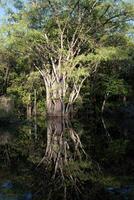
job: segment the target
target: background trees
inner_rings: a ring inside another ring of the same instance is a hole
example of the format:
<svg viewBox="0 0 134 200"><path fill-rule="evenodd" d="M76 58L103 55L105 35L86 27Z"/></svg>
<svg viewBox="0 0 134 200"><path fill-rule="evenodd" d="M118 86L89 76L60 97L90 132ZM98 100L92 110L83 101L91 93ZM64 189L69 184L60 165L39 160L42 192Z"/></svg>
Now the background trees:
<svg viewBox="0 0 134 200"><path fill-rule="evenodd" d="M14 86L18 83L21 88L18 92L18 96L20 97L22 104L31 105L28 101L32 102L31 94L34 94L35 89L37 90L40 98L46 97L46 102L47 114L56 116L67 115L72 112L73 106L78 100L80 96L80 92L83 85L88 88L90 97L98 95L100 96L99 104L102 105L107 95L117 95L122 93L123 97L128 94L126 91L130 82L125 84L128 74L126 69L131 68L133 62L132 60L133 54L132 49L133 45L132 28L133 13L134 9L132 4L121 2L123 1L95 1L91 0L75 1L38 1L29 1L26 3L23 1L13 1L14 9L11 5L12 10L8 10L8 17L1 30L1 51L2 69L5 64L7 66L4 72L0 71L5 74L5 78L1 80L3 87L3 93L5 93L4 88L8 88L8 93L13 94ZM9 78L7 84L7 77L9 66L12 66ZM42 77L36 83L34 76ZM16 77L16 80L12 81L13 73ZM5 59L5 50L7 53L7 59ZM41 89L44 84L44 93ZM2 60L3 56L6 61Z"/></svg>

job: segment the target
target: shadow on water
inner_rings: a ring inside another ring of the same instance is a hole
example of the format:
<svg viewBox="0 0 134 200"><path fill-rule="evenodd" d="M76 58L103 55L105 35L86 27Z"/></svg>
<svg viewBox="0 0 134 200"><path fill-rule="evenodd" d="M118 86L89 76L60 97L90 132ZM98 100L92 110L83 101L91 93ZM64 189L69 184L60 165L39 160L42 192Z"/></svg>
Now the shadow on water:
<svg viewBox="0 0 134 200"><path fill-rule="evenodd" d="M121 126L119 121L115 120L110 120L103 118L92 118L83 123L76 121L71 122L61 118L53 118L46 121L40 119L36 121L36 126L35 124L15 126L10 127L6 126L0 128L0 200L25 200L29 200L33 199L38 200L59 200L57 199L72 200L77 199L86 200L90 199L95 200L133 200L134 196L134 170L133 172L134 166L133 156L134 148L133 146L134 138L131 133L132 127Z"/></svg>

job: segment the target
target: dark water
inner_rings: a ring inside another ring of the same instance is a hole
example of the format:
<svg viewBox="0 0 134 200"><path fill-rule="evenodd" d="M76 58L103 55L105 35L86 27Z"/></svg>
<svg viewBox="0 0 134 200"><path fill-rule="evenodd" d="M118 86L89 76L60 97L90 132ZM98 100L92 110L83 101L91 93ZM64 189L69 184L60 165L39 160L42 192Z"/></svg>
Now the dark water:
<svg viewBox="0 0 134 200"><path fill-rule="evenodd" d="M134 123L133 119L111 119L93 118L79 121L74 119L72 122L59 119L46 120L38 118L36 123L18 125L0 124L0 200L63 200L85 200L89 199L94 200L134 200L134 161L133 157L134 153Z"/></svg>

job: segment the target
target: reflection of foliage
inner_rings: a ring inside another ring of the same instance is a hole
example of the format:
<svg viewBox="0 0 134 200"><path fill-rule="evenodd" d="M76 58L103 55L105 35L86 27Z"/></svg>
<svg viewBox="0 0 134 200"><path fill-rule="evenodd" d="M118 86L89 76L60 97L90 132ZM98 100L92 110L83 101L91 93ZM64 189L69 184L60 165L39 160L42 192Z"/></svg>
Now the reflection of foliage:
<svg viewBox="0 0 134 200"><path fill-rule="evenodd" d="M116 139L116 140L110 142L106 152L105 153L105 159L104 157L103 161L105 164L106 165L111 166L109 167L113 170L111 171L115 171L115 173L122 173L119 171L124 171L126 167L125 166L130 164L129 159L128 160L129 163L125 163L124 160L124 159L128 159L126 158L127 156L127 149L129 144L129 140L120 139ZM115 167L116 165L117 169Z"/></svg>
<svg viewBox="0 0 134 200"><path fill-rule="evenodd" d="M9 139L6 145L0 146L0 157L6 159L2 153L8 145L9 162L7 166L12 168L15 179L13 181L18 184L20 183L26 185L28 181L32 188L34 195L34 199L42 200L42 196L46 197L47 199L50 194L51 198L49 199L56 199L53 194L57 194L57 200L58 198L62 199L64 194L63 189L66 190L67 195L70 200L73 195L79 194L80 190L84 191L84 185L86 182L90 182L92 174L94 173L94 164L85 153L78 134L71 128L67 128L59 134L60 129L58 129L60 126L54 122L52 126L51 122L47 130L48 131L53 130L48 134L52 136L51 145L53 154L53 158L58 155L59 151L61 150L61 154L60 153L63 169L64 181L60 169L58 168L54 178L54 158L53 161L47 158L45 163L37 168L37 171L32 169L35 169L41 158L45 147L46 149L46 143L45 139L46 135L46 130L42 121L38 123L39 127L38 138L34 139L33 130L30 124L17 127L17 129L14 133L12 138ZM64 148L64 144L70 147L67 150L67 160L65 163L65 151L62 151ZM58 143L56 141L62 136L62 140ZM61 167L61 161L60 164Z"/></svg>
<svg viewBox="0 0 134 200"><path fill-rule="evenodd" d="M69 172L72 176L72 177L78 181L78 183L80 182L81 184L85 182L83 181L89 181L91 178L91 174L89 172L90 170L92 174L93 170L94 171L93 167L93 163L92 162L87 160L86 161L82 160L84 161L70 161L68 165L69 166L65 166L65 170L67 177L69 174Z"/></svg>
<svg viewBox="0 0 134 200"><path fill-rule="evenodd" d="M134 163L132 158L134 149L133 144L133 135L124 136L121 129L120 134L112 120L110 125L109 121L108 127L112 140L108 141L101 126L101 122L96 119L92 119L85 125L83 125L83 131L81 131L81 127L79 123L75 121L75 132L71 125L67 126L67 122L61 126L61 121L57 122L53 119L52 122L48 122L48 126L46 128L44 120L40 121L38 124L38 131L37 138L34 137L34 131L32 126L30 125L17 126L16 130L11 130L15 128L9 127L8 130L0 129L1 133L0 154L0 168L6 169L5 173L0 169L0 183L2 179L1 175L12 181L16 184L19 185L17 191L20 189L20 193L27 188L33 191L33 200L41 200L50 198L51 200L55 199L57 200L66 198L70 200L74 199L74 195L78 199L86 200L89 199L96 200L100 199L115 200L119 200L119 198L107 192L107 188L111 187L119 189L125 185L133 184L133 169ZM49 143L48 143L48 136L50 136L51 142L49 147L51 150L51 156L48 160L48 151L45 155L46 160L37 168L36 168L41 159L44 155L44 151ZM64 176L64 180L59 168L58 168L54 177L55 166L57 155L61 156L61 160L59 167L61 167ZM68 145L67 152L67 162L65 162L65 157L64 144ZM100 165L102 173L100 172L99 167L94 160L96 160ZM8 163L6 155L9 155L9 161ZM86 152L86 155L82 149L83 147ZM132 193L130 198L132 200L133 198ZM80 141L82 146L80 148ZM3 137L3 143L1 142ZM78 133L80 130L81 134Z"/></svg>
<svg viewBox="0 0 134 200"><path fill-rule="evenodd" d="M73 129L69 127L69 123L67 121L63 121L59 119L53 119L48 122L47 133L47 144L46 148L45 155L40 162L38 166L44 166L45 168L44 174L51 173L47 176L57 185L57 187L66 189L69 187L73 187L75 192L79 193L82 188L81 189L81 184L83 184L87 181L88 182L90 182L94 174L99 172L99 168L87 155L83 148L79 135Z"/></svg>

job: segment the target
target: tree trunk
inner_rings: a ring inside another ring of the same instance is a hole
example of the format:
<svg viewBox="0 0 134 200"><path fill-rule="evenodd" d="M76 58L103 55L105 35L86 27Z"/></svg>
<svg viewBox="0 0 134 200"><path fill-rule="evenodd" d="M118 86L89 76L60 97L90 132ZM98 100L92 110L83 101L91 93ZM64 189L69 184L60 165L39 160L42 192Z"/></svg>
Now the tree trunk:
<svg viewBox="0 0 134 200"><path fill-rule="evenodd" d="M62 101L60 99L56 99L54 103L54 115L57 116L62 116L63 114L63 108Z"/></svg>
<svg viewBox="0 0 134 200"><path fill-rule="evenodd" d="M46 106L47 114L48 116L52 116L57 117L64 116L64 107L65 109L63 98L61 96L61 89L55 89L56 86L54 84L53 88L50 88L46 86Z"/></svg>
<svg viewBox="0 0 134 200"><path fill-rule="evenodd" d="M65 95L64 88L62 84L63 83L59 83L55 82L51 83L53 81L49 80L49 81L44 80L44 82L46 90L46 105L47 115L49 116L58 117L62 116L63 117L69 117L73 115L69 113L73 113L73 108L72 103L68 103L67 106L64 101Z"/></svg>
<svg viewBox="0 0 134 200"><path fill-rule="evenodd" d="M8 79L9 75L9 66L7 66L4 79L3 88L3 94L6 94L7 92Z"/></svg>
<svg viewBox="0 0 134 200"><path fill-rule="evenodd" d="M34 116L37 116L37 92L35 88L34 91L34 106L33 110Z"/></svg>
<svg viewBox="0 0 134 200"><path fill-rule="evenodd" d="M53 116L57 117L64 116L64 112L63 103L60 99L57 99L53 101L52 100L47 98L47 106L46 104L47 108L47 115L49 116Z"/></svg>
<svg viewBox="0 0 134 200"><path fill-rule="evenodd" d="M30 93L28 97L29 103L27 105L27 119L30 120L32 116L32 110L31 99L31 95Z"/></svg>

